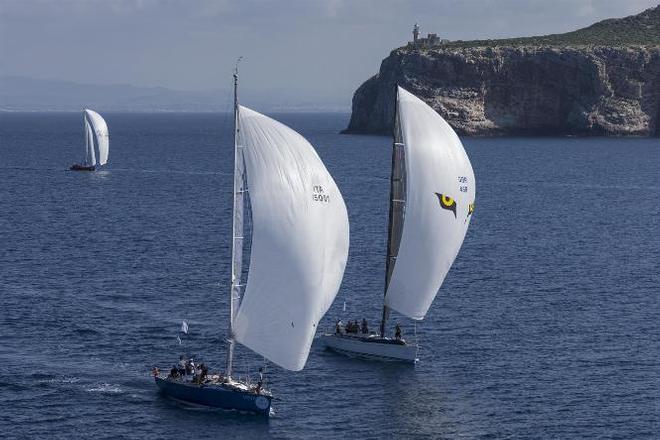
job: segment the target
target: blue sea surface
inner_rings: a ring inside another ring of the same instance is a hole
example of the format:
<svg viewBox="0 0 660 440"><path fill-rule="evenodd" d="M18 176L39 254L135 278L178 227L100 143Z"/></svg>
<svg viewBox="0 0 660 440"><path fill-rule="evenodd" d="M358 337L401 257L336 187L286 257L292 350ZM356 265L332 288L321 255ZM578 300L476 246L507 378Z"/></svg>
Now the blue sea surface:
<svg viewBox="0 0 660 440"><path fill-rule="evenodd" d="M313 348L304 371L293 373L268 365L269 384L276 397L270 419L183 406L159 395L149 372L154 365L170 367L184 350L218 369L223 367L228 310L232 167L231 117L221 114L105 114L111 134L109 164L96 173L68 172L67 167L83 157L82 115L0 113L0 438L175 438L179 439L288 438L297 439L374 438L660 438L660 139L604 138L464 138L476 177L476 211L461 251L426 319L416 325L421 361L414 367L354 360ZM275 114L313 143L344 194L351 223L351 249L341 291L320 327L331 328L335 319L368 319L374 328L381 315L391 142L388 137L339 135L349 116L342 114ZM238 374L253 376L263 360L241 348L235 360ZM409 319L393 316L404 327L404 337L414 339L415 327ZM182 319L191 329L180 346L176 339Z"/></svg>

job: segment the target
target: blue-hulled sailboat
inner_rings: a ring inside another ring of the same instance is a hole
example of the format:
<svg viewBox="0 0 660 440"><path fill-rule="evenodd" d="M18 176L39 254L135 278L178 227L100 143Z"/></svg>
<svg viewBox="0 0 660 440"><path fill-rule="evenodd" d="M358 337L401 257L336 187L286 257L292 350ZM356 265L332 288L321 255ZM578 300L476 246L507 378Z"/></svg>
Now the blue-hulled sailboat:
<svg viewBox="0 0 660 440"><path fill-rule="evenodd" d="M164 395L181 401L218 408L269 414L273 397L261 381L256 385L233 378L234 345L236 341L286 370L298 371L304 367L319 322L334 300L341 282L348 254L349 236L347 211L342 197L333 179L310 143L299 134L283 124L238 104L237 92L238 70L234 74L234 179L232 269L226 367L223 374L197 376L196 380L187 380L176 374L165 375L154 370L155 381ZM245 219L251 218L251 242L247 277L243 277Z"/></svg>

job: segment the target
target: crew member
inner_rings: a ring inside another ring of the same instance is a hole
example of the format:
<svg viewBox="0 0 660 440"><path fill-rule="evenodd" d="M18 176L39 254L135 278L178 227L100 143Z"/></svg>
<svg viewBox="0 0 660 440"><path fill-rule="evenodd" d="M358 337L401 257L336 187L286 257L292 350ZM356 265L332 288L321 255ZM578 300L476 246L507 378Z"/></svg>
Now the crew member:
<svg viewBox="0 0 660 440"><path fill-rule="evenodd" d="M186 374L186 360L185 360L183 355L181 355L180 358L178 365L178 370L179 376L183 376L182 377Z"/></svg>
<svg viewBox="0 0 660 440"><path fill-rule="evenodd" d="M395 327L395 336L396 340L401 340L402 336L401 328L400 327L398 323L397 323Z"/></svg>
<svg viewBox="0 0 660 440"><path fill-rule="evenodd" d="M255 390L257 394L260 394L263 386L264 380L263 367L260 367L259 370L259 380L257 383L256 389Z"/></svg>

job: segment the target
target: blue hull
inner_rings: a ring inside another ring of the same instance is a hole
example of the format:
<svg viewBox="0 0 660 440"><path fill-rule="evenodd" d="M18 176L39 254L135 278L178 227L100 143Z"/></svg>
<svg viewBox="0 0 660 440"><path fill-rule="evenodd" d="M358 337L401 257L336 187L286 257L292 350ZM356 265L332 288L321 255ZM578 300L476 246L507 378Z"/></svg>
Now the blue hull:
<svg viewBox="0 0 660 440"><path fill-rule="evenodd" d="M268 395L258 395L254 393L231 389L220 385L198 385L190 383L186 383L167 380L155 376L155 382L163 394L171 398L182 401L205 406L222 409L252 412L264 415L269 415L272 397Z"/></svg>

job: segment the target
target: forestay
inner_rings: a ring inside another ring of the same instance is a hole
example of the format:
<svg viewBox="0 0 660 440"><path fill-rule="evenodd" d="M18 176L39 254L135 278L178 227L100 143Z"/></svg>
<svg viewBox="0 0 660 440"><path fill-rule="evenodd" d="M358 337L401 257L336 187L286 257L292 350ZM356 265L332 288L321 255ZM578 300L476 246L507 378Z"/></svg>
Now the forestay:
<svg viewBox="0 0 660 440"><path fill-rule="evenodd" d="M261 114L241 106L239 110L237 141L238 148L243 151L248 190L252 211L252 241L247 285L234 321L234 339L282 367L291 370L301 370L305 365L318 323L335 298L341 282L348 254L349 234L347 211L342 197L333 179L309 142L290 128Z"/></svg>
<svg viewBox="0 0 660 440"><path fill-rule="evenodd" d="M402 140L404 145L406 189L404 224L398 253L385 298L385 305L411 318L419 320L423 319L458 253L466 233L474 207L475 191L475 179L469 159L457 135L445 120L424 102L398 86L397 108Z"/></svg>
<svg viewBox="0 0 660 440"><path fill-rule="evenodd" d="M85 112L87 119L91 125L94 139L98 150L98 165L104 165L107 163L109 151L109 133L107 125L104 119L99 114L92 110L85 109Z"/></svg>

